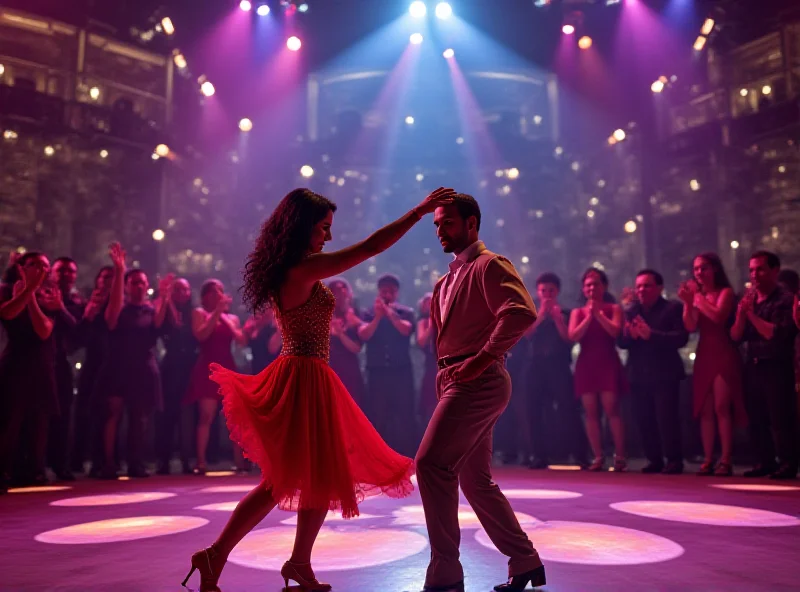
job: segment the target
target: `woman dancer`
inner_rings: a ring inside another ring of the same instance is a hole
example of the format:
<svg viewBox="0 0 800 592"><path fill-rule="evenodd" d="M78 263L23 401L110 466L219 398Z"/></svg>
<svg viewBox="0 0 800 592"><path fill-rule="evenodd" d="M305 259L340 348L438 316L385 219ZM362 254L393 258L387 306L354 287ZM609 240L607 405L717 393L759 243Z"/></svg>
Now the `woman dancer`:
<svg viewBox="0 0 800 592"><path fill-rule="evenodd" d="M735 296L719 257L713 253L704 253L694 258L693 269L694 281L690 280L681 285L677 296L684 302L683 318L686 329L691 332L698 331L700 335L693 372L693 407L695 417L699 417L701 422L701 436L704 453L704 462L698 472L699 476L732 476L733 419L742 424L746 423L742 384L741 359L729 335L729 321L735 309ZM713 461L717 426L720 434L721 452L720 462L715 469Z"/></svg>
<svg viewBox="0 0 800 592"><path fill-rule="evenodd" d="M217 583L230 551L277 505L282 509L298 511L297 533L292 555L280 570L287 586L291 578L305 590L328 591L331 587L316 580L310 562L312 548L328 510L339 509L346 519L358 515L358 504L365 496L385 493L396 498L410 494L413 461L394 452L385 444L327 364L330 342L329 330L336 300L321 280L338 275L391 247L426 214L449 202L454 190L439 188L408 213L358 244L330 254L321 253L326 242L330 241L335 203L304 188L290 192L266 221L245 269L244 299L256 312L273 303L283 334L283 347L280 357L258 376L241 375L213 365L211 378L221 385L223 407L232 436L261 468L264 480L242 499L215 543L191 556L191 572L200 569L202 592L219 591Z"/></svg>
<svg viewBox="0 0 800 592"><path fill-rule="evenodd" d="M592 267L584 273L582 281L583 294L587 301L586 306L572 311L568 331L570 339L580 343L581 349L575 368L574 381L576 394L581 398L586 415L586 431L595 458L588 470L601 471L604 466L600 417L600 404L608 417L615 448L614 471L625 471L627 467L625 454L624 427L620 409L619 396L628 390L621 362L616 350L616 340L620 333L624 321L621 306L606 301L608 279L604 272Z"/></svg>
<svg viewBox="0 0 800 592"><path fill-rule="evenodd" d="M358 329L363 323L356 313L352 306L353 296L352 289L349 283L340 277L330 281L328 285L336 300L330 334L331 338L330 365L356 403L363 408L366 389L358 355L364 346L358 335Z"/></svg>

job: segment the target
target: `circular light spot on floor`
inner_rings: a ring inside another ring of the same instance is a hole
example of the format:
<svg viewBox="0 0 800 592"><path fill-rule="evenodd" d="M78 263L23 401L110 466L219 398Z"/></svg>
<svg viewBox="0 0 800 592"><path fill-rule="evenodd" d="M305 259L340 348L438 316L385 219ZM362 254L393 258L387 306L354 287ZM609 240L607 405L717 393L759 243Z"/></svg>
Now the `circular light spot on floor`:
<svg viewBox="0 0 800 592"><path fill-rule="evenodd" d="M681 556L684 552L683 547L666 538L642 531L602 524L564 521L539 522L535 527L524 529L543 560L548 561L588 565L631 565L664 562ZM484 530L479 530L475 536L477 542L483 546L492 549L496 549Z"/></svg>
<svg viewBox="0 0 800 592"><path fill-rule="evenodd" d="M504 495L509 499L571 499L580 497L584 494L577 492L559 490L539 489L503 489Z"/></svg>
<svg viewBox="0 0 800 592"><path fill-rule="evenodd" d="M12 488L8 490L8 493L20 494L27 493L41 493L48 492L63 491L73 489L69 486L41 486L39 487L34 486L30 487L24 487Z"/></svg>
<svg viewBox="0 0 800 592"><path fill-rule="evenodd" d="M366 529L340 530L327 527L322 527L314 547L313 566L316 572L355 570L396 562L420 553L428 547L427 538L415 532L386 529ZM296 529L291 527L276 527L254 531L247 535L237 546L229 557L229 561L238 565L263 570L279 570L286 558L291 555Z"/></svg>
<svg viewBox="0 0 800 592"><path fill-rule="evenodd" d="M404 506L393 512L395 519L393 523L394 526L425 526L426 524L423 505L411 505L409 506ZM459 505L458 512L459 525L463 529L480 528L480 523L477 516L470 506L466 505ZM534 524L539 521L532 516L522 513L514 512L520 524Z"/></svg>
<svg viewBox="0 0 800 592"><path fill-rule="evenodd" d="M231 512L237 507L239 501L230 501L226 502L216 503L198 506L193 509L197 510L208 511Z"/></svg>
<svg viewBox="0 0 800 592"><path fill-rule="evenodd" d="M579 471L583 468L579 465L548 465L548 470L567 471Z"/></svg>
<svg viewBox="0 0 800 592"><path fill-rule="evenodd" d="M251 491L255 486L255 484L244 484L242 485L232 485L208 487L201 490L202 493L246 493Z"/></svg>
<svg viewBox="0 0 800 592"><path fill-rule="evenodd" d="M177 494L165 492L138 492L134 493L96 495L62 499L51 502L51 506L71 507L116 505L138 503L153 501L174 497Z"/></svg>
<svg viewBox="0 0 800 592"><path fill-rule="evenodd" d="M734 506L702 503L655 501L629 501L609 504L612 509L631 514L663 520L718 526L749 527L779 527L800 525L800 519L789 515L759 509Z"/></svg>
<svg viewBox="0 0 800 592"><path fill-rule="evenodd" d="M800 490L800 487L794 486L779 485L757 484L748 483L746 484L712 484L709 486L716 488L728 490L754 492L778 492L795 491Z"/></svg>
<svg viewBox="0 0 800 592"><path fill-rule="evenodd" d="M161 536L184 532L198 528L208 524L208 520L199 517L183 516L138 516L134 517L112 519L78 524L42 533L36 536L35 540L46 543L59 544L81 544L114 543Z"/></svg>
<svg viewBox="0 0 800 592"><path fill-rule="evenodd" d="M325 523L332 522L339 522L348 523L354 520L359 520L381 518L381 516L363 513L356 517L351 519L344 519L340 513L331 512L329 511L325 519ZM287 519L281 521L281 524L290 525L297 525L297 516L295 515Z"/></svg>
<svg viewBox="0 0 800 592"><path fill-rule="evenodd" d="M205 474L206 477L221 477L232 476L236 474L235 471L210 471L206 473Z"/></svg>

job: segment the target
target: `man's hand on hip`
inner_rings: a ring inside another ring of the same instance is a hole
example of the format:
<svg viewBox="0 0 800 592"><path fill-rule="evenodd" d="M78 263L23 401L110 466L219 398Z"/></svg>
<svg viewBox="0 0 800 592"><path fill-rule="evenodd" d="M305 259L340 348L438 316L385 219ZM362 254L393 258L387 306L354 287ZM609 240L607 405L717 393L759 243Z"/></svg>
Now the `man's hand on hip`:
<svg viewBox="0 0 800 592"><path fill-rule="evenodd" d="M445 371L448 379L454 382L468 382L479 378L497 359L482 351L462 363L462 364L449 368Z"/></svg>

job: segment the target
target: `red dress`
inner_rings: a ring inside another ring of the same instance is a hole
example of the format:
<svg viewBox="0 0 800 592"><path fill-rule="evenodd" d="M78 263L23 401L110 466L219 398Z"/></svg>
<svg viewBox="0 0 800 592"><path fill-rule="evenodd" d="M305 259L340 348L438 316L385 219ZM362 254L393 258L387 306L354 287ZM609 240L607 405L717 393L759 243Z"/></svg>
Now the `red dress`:
<svg viewBox="0 0 800 592"><path fill-rule="evenodd" d="M715 323L700 312L698 320L699 338L693 372L693 411L696 418L700 417L707 397L712 395L712 386L716 377L720 376L727 385L731 392L734 422L740 426L748 423L744 403L742 381L742 363L741 358L730 337L726 326Z"/></svg>
<svg viewBox="0 0 800 592"><path fill-rule="evenodd" d="M616 347L616 339L605 330L596 319L592 319L583 337L580 341L580 352L575 366L574 379L575 394L579 397L584 394L606 392L624 394L628 392L629 386ZM603 303L600 310L609 320L613 319L613 304ZM586 314L583 308L577 311L578 323L582 322Z"/></svg>
<svg viewBox="0 0 800 592"><path fill-rule="evenodd" d="M228 370L235 370L237 367L231 351L233 339L233 333L227 323L220 320L211 335L204 341L199 343L199 356L191 371L190 380L185 399L185 403L193 403L203 399L220 399L219 386L209 378L209 368L211 364L216 364Z"/></svg>
<svg viewBox="0 0 800 592"><path fill-rule="evenodd" d="M335 302L332 292L319 281L308 301L293 310L276 313L283 334L283 347L279 358L256 376L235 373L216 364L211 364L211 379L218 383L223 397L223 408L232 439L241 446L246 456L258 465L280 508L285 510L322 509L339 510L346 519L359 515L358 503L366 497L383 493L391 497L406 497L413 489L410 479L414 469L412 460L395 452L385 444L328 364L330 344L329 329Z"/></svg>

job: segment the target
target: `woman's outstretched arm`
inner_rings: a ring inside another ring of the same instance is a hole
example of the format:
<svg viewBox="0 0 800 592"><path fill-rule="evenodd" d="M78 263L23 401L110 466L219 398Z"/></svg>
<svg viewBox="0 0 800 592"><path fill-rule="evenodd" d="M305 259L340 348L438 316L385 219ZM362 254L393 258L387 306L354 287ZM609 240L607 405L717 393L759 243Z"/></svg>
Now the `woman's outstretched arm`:
<svg viewBox="0 0 800 592"><path fill-rule="evenodd" d="M393 245L401 238L425 215L432 213L437 207L448 204L456 191L449 188L439 188L428 196L425 200L402 217L375 232L363 241L351 246L332 253L318 253L309 256L291 270L290 280L305 283L310 283L340 274L352 268L386 250Z"/></svg>

